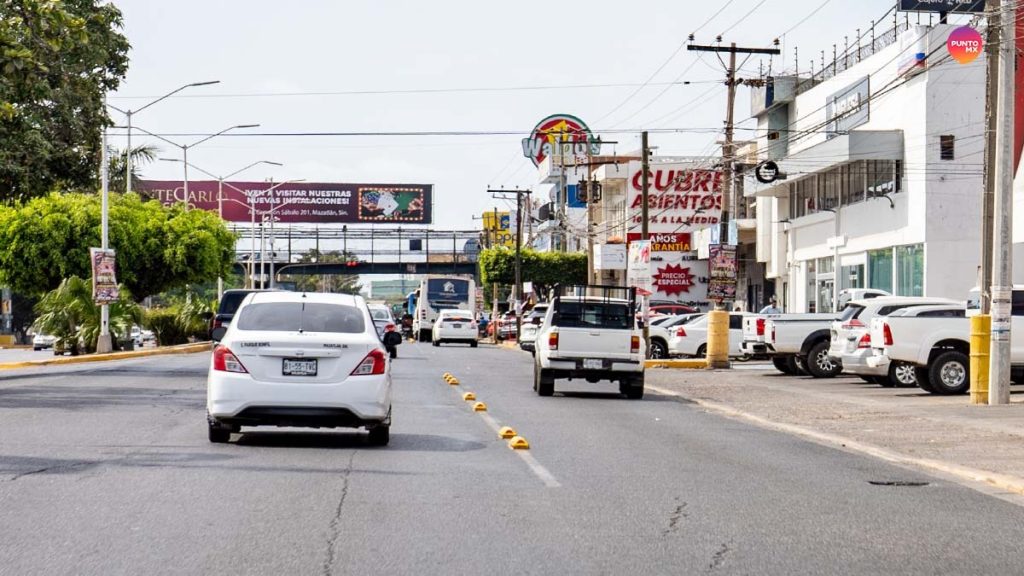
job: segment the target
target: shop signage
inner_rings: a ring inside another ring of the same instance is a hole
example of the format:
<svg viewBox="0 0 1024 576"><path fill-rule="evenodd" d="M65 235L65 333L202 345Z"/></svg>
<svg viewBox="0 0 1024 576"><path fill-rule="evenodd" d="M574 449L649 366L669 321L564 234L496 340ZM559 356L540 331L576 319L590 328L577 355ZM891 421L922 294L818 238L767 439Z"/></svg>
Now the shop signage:
<svg viewBox="0 0 1024 576"><path fill-rule="evenodd" d="M652 291L665 294L667 296L674 296L689 293L695 287L695 276L691 271L689 267L673 264L668 264L663 267L657 267L656 273L652 274L652 283L653 287Z"/></svg>
<svg viewBox="0 0 1024 576"><path fill-rule="evenodd" d="M758 164L755 169L755 176L758 181L763 184L769 184L779 179L779 169L778 164L771 160L767 160Z"/></svg>
<svg viewBox="0 0 1024 576"><path fill-rule="evenodd" d="M224 182L222 207L223 219L230 222L250 222L253 208L257 218L271 213L285 223L379 223L430 224L432 215L432 185L398 184L286 183L268 191L275 184L266 182ZM218 181L189 181L189 195L185 199L183 181L142 180L137 183L138 190L146 196L160 200L165 205L185 203L194 208L212 211L218 211Z"/></svg>
<svg viewBox="0 0 1024 576"><path fill-rule="evenodd" d="M692 235L689 233L657 233L648 235L651 245L651 252L688 252L693 250L691 242ZM641 239L642 233L627 233L627 242L633 242Z"/></svg>
<svg viewBox="0 0 1024 576"><path fill-rule="evenodd" d="M90 248L92 272L92 285L94 302L98 304L108 304L119 300L119 290L116 278L116 255L113 249Z"/></svg>
<svg viewBox="0 0 1024 576"><path fill-rule="evenodd" d="M674 163L653 165L648 172L648 228L650 233L692 232L718 224L721 218L722 206L722 175L720 171L697 168L695 163ZM639 162L631 162L629 176L629 200L630 233L639 233L642 226L642 169Z"/></svg>
<svg viewBox="0 0 1024 576"><path fill-rule="evenodd" d="M908 12L962 13L979 13L984 12L985 6L985 0L900 0L898 10Z"/></svg>
<svg viewBox="0 0 1024 576"><path fill-rule="evenodd" d="M826 138L831 138L848 131L869 121L869 108L870 92L869 77L865 77L852 85L830 96L826 103Z"/></svg>
<svg viewBox="0 0 1024 576"><path fill-rule="evenodd" d="M595 138L585 123L577 117L566 114L556 114L547 117L540 121L531 132L529 136L522 140L523 155L528 158L537 166L552 154L584 159L588 156L600 154L601 142L599 138Z"/></svg>
<svg viewBox="0 0 1024 576"><path fill-rule="evenodd" d="M652 284L650 269L651 256L650 247L650 241L639 240L629 244L628 251L627 286L635 288L639 294L646 296L651 294Z"/></svg>
<svg viewBox="0 0 1024 576"><path fill-rule="evenodd" d="M504 212L486 211L482 213L483 227L486 237L492 246L505 246L510 247L514 246L515 240L511 230L511 217L510 212Z"/></svg>
<svg viewBox="0 0 1024 576"><path fill-rule="evenodd" d="M708 299L714 301L734 301L736 296L737 277L736 246L719 244L709 247L709 260L710 280L708 288Z"/></svg>
<svg viewBox="0 0 1024 576"><path fill-rule="evenodd" d="M594 247L593 261L595 270L627 270L627 248L625 244L596 244Z"/></svg>
<svg viewBox="0 0 1024 576"><path fill-rule="evenodd" d="M975 60L981 55L983 46L983 39L980 33L970 26L962 26L952 31L948 37L946 43L948 51L952 58L961 64L967 64Z"/></svg>

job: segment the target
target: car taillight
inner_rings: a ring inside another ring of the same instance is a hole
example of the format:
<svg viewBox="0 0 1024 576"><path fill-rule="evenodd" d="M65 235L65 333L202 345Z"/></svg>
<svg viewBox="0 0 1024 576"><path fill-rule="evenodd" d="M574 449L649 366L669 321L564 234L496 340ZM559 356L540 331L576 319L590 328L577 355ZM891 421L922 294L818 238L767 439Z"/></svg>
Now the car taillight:
<svg viewBox="0 0 1024 576"><path fill-rule="evenodd" d="M548 342L549 348L552 350L558 350L558 333L556 332L549 333Z"/></svg>
<svg viewBox="0 0 1024 576"><path fill-rule="evenodd" d="M774 343L776 339L776 334L775 327L773 324L771 332L771 342Z"/></svg>
<svg viewBox="0 0 1024 576"><path fill-rule="evenodd" d="M764 336L765 330L765 318L757 318L756 321L756 332L757 336Z"/></svg>
<svg viewBox="0 0 1024 576"><path fill-rule="evenodd" d="M390 323L385 326L385 332L391 332L396 330L396 325L392 323Z"/></svg>
<svg viewBox="0 0 1024 576"><path fill-rule="evenodd" d="M887 323L883 323L883 346L893 346L893 338L890 327Z"/></svg>
<svg viewBox="0 0 1024 576"><path fill-rule="evenodd" d="M216 371L221 371L239 373L247 373L247 370L237 358L230 349L223 345L217 345L213 352L213 369Z"/></svg>
<svg viewBox="0 0 1024 576"><path fill-rule="evenodd" d="M687 335L684 328L680 327L679 329L678 327L675 333L676 337L686 337Z"/></svg>
<svg viewBox="0 0 1024 576"><path fill-rule="evenodd" d="M859 340L857 346L859 348L871 348L871 337L869 333L865 333Z"/></svg>
<svg viewBox="0 0 1024 576"><path fill-rule="evenodd" d="M867 326L861 321L857 319L853 319L841 325L841 329L848 330L858 328L863 328Z"/></svg>
<svg viewBox="0 0 1024 576"><path fill-rule="evenodd" d="M372 349L350 374L354 376L363 375L380 375L385 373L386 363L384 352L379 349Z"/></svg>
<svg viewBox="0 0 1024 576"><path fill-rule="evenodd" d="M638 353L640 349L640 336L632 336L631 339L630 353Z"/></svg>

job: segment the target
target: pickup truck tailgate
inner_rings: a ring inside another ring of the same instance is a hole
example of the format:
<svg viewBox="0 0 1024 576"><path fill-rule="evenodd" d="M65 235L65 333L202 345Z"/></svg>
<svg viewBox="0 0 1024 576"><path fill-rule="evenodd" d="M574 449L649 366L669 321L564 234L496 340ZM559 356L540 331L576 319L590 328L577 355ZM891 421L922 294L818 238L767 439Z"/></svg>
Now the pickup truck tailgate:
<svg viewBox="0 0 1024 576"><path fill-rule="evenodd" d="M597 328L593 329L558 327L558 349L550 354L554 358L601 358L627 360L638 353L631 353L632 337L636 334L631 330L613 330L606 328Z"/></svg>

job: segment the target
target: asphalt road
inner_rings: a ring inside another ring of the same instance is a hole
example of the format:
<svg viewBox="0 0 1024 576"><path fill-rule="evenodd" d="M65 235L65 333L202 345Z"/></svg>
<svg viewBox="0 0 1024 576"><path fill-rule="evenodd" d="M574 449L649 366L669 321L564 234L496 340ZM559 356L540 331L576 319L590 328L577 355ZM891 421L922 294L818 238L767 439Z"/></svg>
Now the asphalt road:
<svg viewBox="0 0 1024 576"><path fill-rule="evenodd" d="M529 355L495 348L433 347L405 343L394 366L396 390L391 446L371 449L359 432L245 431L230 445L209 445L204 430L204 380L208 358L205 354L0 372L0 574L1019 574L1024 508L927 475L708 414L687 403L649 393L643 402L619 399L616 385L558 381L554 398L539 398L532 393ZM509 449L490 426L512 425L533 444L527 456ZM472 411L458 394L469 389L489 406L486 417ZM875 486L871 481L927 482L921 487ZM440 379L445 370L458 375L463 385L451 388Z"/></svg>

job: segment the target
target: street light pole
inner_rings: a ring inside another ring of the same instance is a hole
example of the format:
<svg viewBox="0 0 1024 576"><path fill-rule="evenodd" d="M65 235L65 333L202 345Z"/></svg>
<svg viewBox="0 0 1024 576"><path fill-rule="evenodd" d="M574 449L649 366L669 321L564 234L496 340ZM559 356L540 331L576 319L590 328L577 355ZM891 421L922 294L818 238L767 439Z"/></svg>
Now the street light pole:
<svg viewBox="0 0 1024 576"><path fill-rule="evenodd" d="M101 248L105 251L108 247L109 207L108 205L109 187L109 163L107 147L107 131L105 126L102 135L101 162ZM112 351L112 343L109 328L109 305L105 303L100 306L100 333L97 341L96 352L101 353L108 353Z"/></svg>

